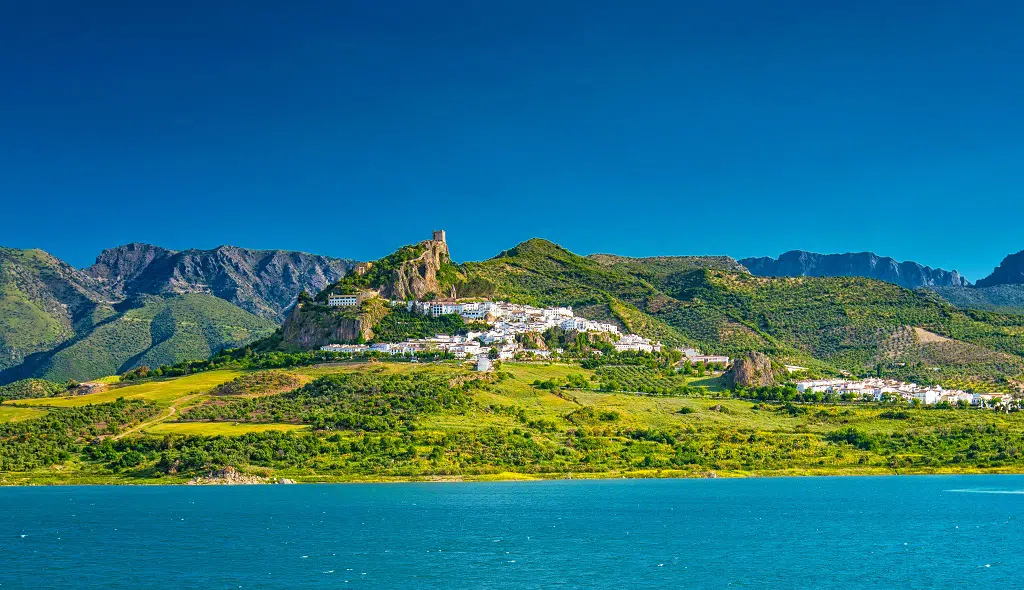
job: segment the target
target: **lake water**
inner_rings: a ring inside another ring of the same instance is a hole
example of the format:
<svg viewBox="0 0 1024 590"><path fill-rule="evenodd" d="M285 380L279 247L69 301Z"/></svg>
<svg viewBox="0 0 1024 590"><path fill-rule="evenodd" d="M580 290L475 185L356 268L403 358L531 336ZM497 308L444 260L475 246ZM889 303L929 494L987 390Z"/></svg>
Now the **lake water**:
<svg viewBox="0 0 1024 590"><path fill-rule="evenodd" d="M90 487L0 488L0 582L3 588L91 587L102 588L178 587L215 588L329 587L376 588L549 588L776 587L861 588L1020 587L1024 582L1024 476L956 476L952 477L868 477L720 480L639 480L488 483L202 487Z"/></svg>

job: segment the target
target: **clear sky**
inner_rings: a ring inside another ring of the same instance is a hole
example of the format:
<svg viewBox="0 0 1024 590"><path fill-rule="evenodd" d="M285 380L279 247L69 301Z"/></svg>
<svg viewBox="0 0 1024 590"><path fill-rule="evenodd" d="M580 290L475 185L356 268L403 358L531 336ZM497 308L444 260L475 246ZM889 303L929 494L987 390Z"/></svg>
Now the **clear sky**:
<svg viewBox="0 0 1024 590"><path fill-rule="evenodd" d="M977 280L1008 254L1024 248L1024 34L1024 2L863 0L855 2L733 0L579 1L542 0L187 1L182 2L10 0L0 6L0 246L43 248L75 265L86 265L104 248L137 240L177 249L228 245L291 249L369 260L445 227L456 260L483 259L530 237L546 237L580 253L776 255L791 248L827 252L866 251L958 270Z"/></svg>

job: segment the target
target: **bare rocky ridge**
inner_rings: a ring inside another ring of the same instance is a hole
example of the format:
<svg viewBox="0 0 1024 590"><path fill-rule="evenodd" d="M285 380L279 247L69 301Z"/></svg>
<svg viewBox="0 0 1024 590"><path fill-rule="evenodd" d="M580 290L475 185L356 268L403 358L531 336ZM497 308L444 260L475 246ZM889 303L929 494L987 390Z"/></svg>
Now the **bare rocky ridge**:
<svg viewBox="0 0 1024 590"><path fill-rule="evenodd" d="M231 246L223 246L210 250L189 250L178 252L144 244L133 243L104 251L93 265L82 272L105 287L113 297L123 299L139 294L167 294L206 293L227 300L252 313L279 322L283 321L287 310L293 305L299 292L303 290L315 293L345 275L354 265L353 261L303 253L277 250L253 250Z"/></svg>
<svg viewBox="0 0 1024 590"><path fill-rule="evenodd" d="M1024 284L1024 250L1017 253L1007 256L993 272L986 278L977 281L976 286L980 288L985 287L992 287L1002 285L1017 285Z"/></svg>

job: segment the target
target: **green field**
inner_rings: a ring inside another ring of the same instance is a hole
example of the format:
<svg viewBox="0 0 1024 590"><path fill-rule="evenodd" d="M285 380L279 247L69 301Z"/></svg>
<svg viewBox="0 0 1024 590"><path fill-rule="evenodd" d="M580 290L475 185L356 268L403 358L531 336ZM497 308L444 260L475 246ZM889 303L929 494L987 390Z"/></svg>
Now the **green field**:
<svg viewBox="0 0 1024 590"><path fill-rule="evenodd" d="M37 408L21 407L17 407L6 405L0 405L0 423L17 422L41 417L46 414L46 410Z"/></svg>
<svg viewBox="0 0 1024 590"><path fill-rule="evenodd" d="M142 432L149 435L156 435L160 436L169 434L209 436L236 436L250 433L273 432L293 432L308 430L308 426L292 424L257 424L214 422L164 422L143 429Z"/></svg>
<svg viewBox="0 0 1024 590"><path fill-rule="evenodd" d="M241 375L241 371L221 370L187 376L174 379L156 380L140 384L114 388L98 393L78 396L20 400L13 400L8 404L27 406L70 407L107 403L120 398L148 400L159 405L171 405L174 401L190 394L205 392L216 386L229 381Z"/></svg>

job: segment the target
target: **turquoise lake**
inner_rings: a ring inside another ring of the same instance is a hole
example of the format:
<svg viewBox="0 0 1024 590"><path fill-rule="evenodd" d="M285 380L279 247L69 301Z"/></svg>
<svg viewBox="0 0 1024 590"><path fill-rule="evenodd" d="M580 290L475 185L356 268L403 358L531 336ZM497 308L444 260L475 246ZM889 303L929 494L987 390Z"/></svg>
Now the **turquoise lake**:
<svg viewBox="0 0 1024 590"><path fill-rule="evenodd" d="M734 480L633 480L490 483L196 487L52 487L0 488L0 588L141 588L145 587L232 588L312 587L317 588L597 588L730 587L899 588L1020 587L1024 582L1020 549L1024 544L1024 476L920 476L898 477L779 478Z"/></svg>

